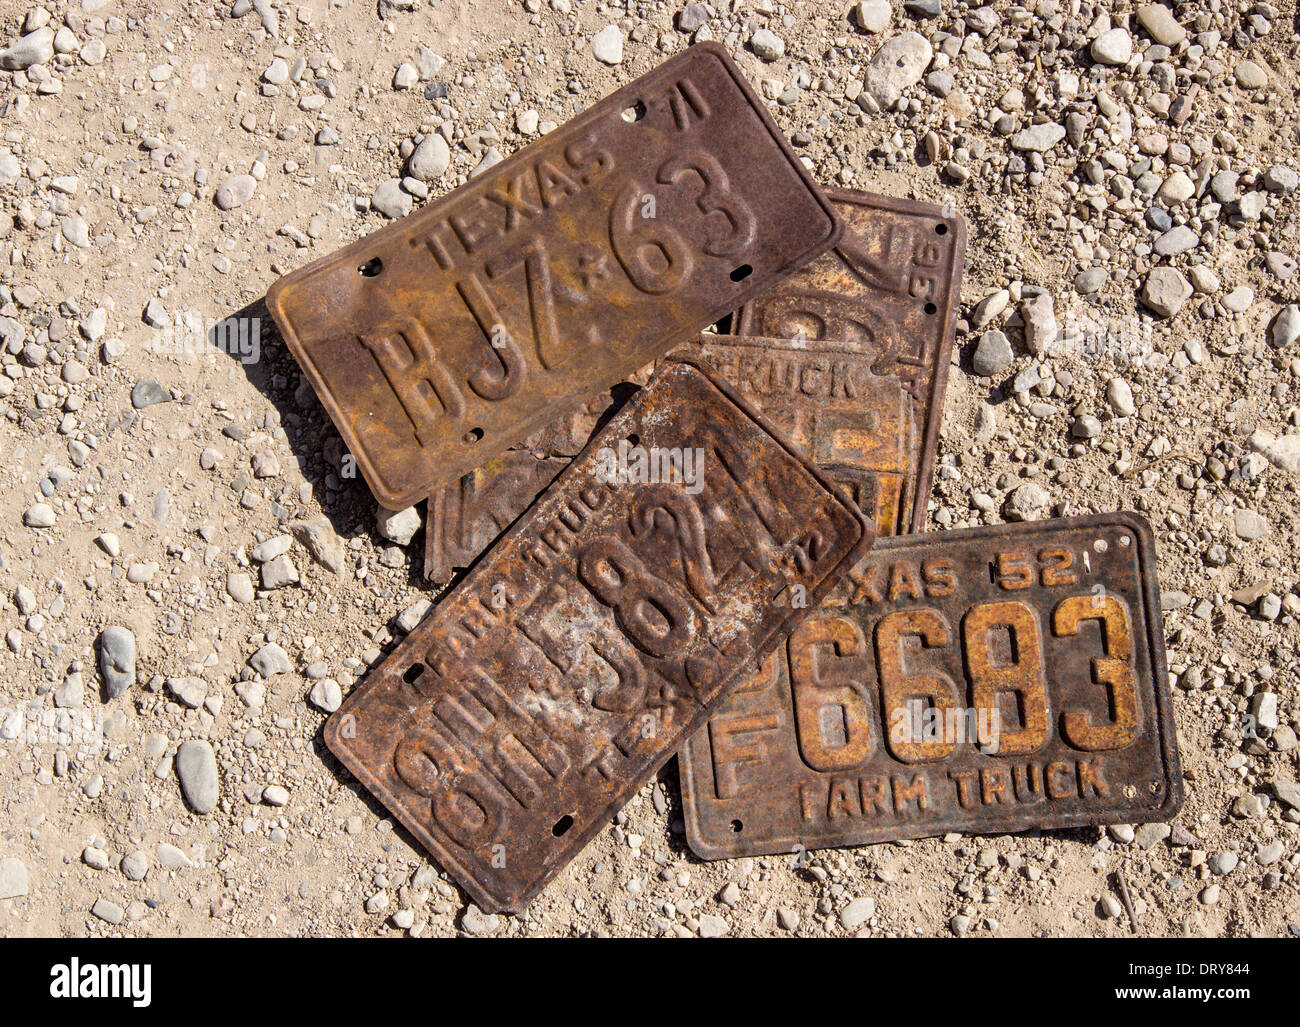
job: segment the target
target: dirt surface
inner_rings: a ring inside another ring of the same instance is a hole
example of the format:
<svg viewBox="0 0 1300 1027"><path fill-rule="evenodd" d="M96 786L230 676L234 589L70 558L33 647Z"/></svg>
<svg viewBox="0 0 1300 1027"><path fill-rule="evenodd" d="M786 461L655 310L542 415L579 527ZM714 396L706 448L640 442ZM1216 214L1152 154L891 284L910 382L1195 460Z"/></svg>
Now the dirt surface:
<svg viewBox="0 0 1300 1027"><path fill-rule="evenodd" d="M1128 2L841 4L744 2L695 13L674 4L517 0L349 2L147 4L112 0L0 4L0 95L0 405L7 422L0 439L0 935L956 935L1300 934L1296 721L1297 621L1295 391L1300 318L1278 312L1295 300L1297 24L1292 4L1177 3L1152 30ZM437 132L449 143L445 170L432 143L408 189L437 196L690 43L709 36L726 44L821 182L952 204L969 224L968 264L929 528L1134 507L1155 527L1187 801L1173 827L946 838L815 853L806 868L783 856L702 863L686 850L672 762L520 917L484 916L336 764L319 741L325 713L400 636L399 614L428 599L415 514L378 524L374 502L269 322L227 353L203 340L207 325L255 307L273 279L371 231L418 197L395 186L417 141ZM101 636L112 625L134 637L136 683L106 699ZM921 70L891 92L872 56L895 37ZM1026 352L1025 318L1042 341L1049 326L1021 305L1049 295L1058 335L1039 355Z"/></svg>

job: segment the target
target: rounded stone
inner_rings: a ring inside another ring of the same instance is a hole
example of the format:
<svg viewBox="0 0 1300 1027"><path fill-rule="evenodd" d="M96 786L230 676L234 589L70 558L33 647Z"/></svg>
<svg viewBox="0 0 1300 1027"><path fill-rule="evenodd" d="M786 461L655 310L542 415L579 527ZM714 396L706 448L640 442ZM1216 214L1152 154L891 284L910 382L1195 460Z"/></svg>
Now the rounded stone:
<svg viewBox="0 0 1300 1027"><path fill-rule="evenodd" d="M26 526L36 528L48 528L53 526L55 522L55 513L49 505L42 503L36 503L26 509L23 518L23 522Z"/></svg>
<svg viewBox="0 0 1300 1027"><path fill-rule="evenodd" d="M387 217L394 219L404 217L411 212L413 205L413 199L410 194L402 190L400 179L393 178L385 181L377 188L372 196L371 202L372 208Z"/></svg>
<svg viewBox="0 0 1300 1027"><path fill-rule="evenodd" d="M132 881L142 881L147 874L149 863L148 856L142 851L136 850L123 857L120 865L123 875Z"/></svg>
<svg viewBox="0 0 1300 1027"><path fill-rule="evenodd" d="M982 335L977 345L972 358L973 372L982 377L989 377L1003 372L1012 364L1013 355L1009 341L1002 331L994 329L986 332Z"/></svg>
<svg viewBox="0 0 1300 1027"><path fill-rule="evenodd" d="M213 749L206 740L190 740L180 745L175 758L174 765L185 801L196 814L204 815L215 809L219 798L219 781L217 763Z"/></svg>
<svg viewBox="0 0 1300 1027"><path fill-rule="evenodd" d="M873 33L880 33L889 27L892 17L892 9L888 0L862 0L854 7L854 19L859 27L865 31Z"/></svg>
<svg viewBox="0 0 1300 1027"><path fill-rule="evenodd" d="M248 202L253 197L257 183L253 176L248 174L231 176L219 186L214 196L214 201L217 207L223 210L228 210L237 208Z"/></svg>
<svg viewBox="0 0 1300 1027"><path fill-rule="evenodd" d="M450 149L446 140L439 134L435 132L429 134L415 147L407 161L407 173L421 182L433 182L440 178L446 171L450 163Z"/></svg>
<svg viewBox="0 0 1300 1027"><path fill-rule="evenodd" d="M933 59L933 50L928 40L917 32L905 32L888 40L879 47L873 56L867 69L865 83L868 90L881 107L887 109L897 103L905 90L920 81Z"/></svg>
<svg viewBox="0 0 1300 1027"><path fill-rule="evenodd" d="M1105 268L1095 267L1084 270L1077 275L1074 281L1074 285L1077 292L1083 295L1089 295L1097 293L1104 285L1109 277Z"/></svg>
<svg viewBox="0 0 1300 1027"><path fill-rule="evenodd" d="M784 40L767 29L759 29L751 35L750 46L756 56L765 61L775 61L784 56L786 49L786 44Z"/></svg>
<svg viewBox="0 0 1300 1027"><path fill-rule="evenodd" d="M1091 45L1090 52L1094 60L1102 64L1112 66L1121 66L1127 64L1133 54L1133 41L1128 31L1122 28L1113 28L1098 36Z"/></svg>
<svg viewBox="0 0 1300 1027"><path fill-rule="evenodd" d="M107 698L116 698L136 683L136 645L133 633L125 627L109 626L100 635L100 659L99 666Z"/></svg>

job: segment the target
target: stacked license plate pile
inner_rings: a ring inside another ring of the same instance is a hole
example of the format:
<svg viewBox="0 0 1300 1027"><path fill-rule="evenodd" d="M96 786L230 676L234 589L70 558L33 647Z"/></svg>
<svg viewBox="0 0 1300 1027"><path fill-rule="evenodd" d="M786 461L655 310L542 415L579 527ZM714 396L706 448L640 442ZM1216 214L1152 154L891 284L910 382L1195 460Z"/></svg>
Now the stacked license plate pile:
<svg viewBox="0 0 1300 1027"><path fill-rule="evenodd" d="M381 505L397 510L427 498L425 575L454 587L326 723L327 745L486 910L519 911L671 756L678 755L687 841L706 860L955 832L995 832L1171 817L1181 799L1149 528L1126 513L924 535L966 235L955 212L874 195L819 189L723 49L699 44L440 200L275 284L267 305Z"/></svg>

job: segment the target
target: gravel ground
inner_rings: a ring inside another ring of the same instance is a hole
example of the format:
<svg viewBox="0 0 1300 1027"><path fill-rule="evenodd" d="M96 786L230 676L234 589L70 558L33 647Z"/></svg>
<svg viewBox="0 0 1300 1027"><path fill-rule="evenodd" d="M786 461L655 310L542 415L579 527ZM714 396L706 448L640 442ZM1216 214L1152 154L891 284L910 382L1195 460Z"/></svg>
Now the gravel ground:
<svg viewBox="0 0 1300 1027"><path fill-rule="evenodd" d="M0 1L0 411L0 579L0 934L9 935L1108 935L1300 934L1296 498L1300 470L1296 164L1297 22L1294 6L1212 0L1148 6L1057 0L981 6L950 0L696 4L554 0L333 0L150 4L117 0ZM272 280L444 192L693 41L723 41L821 182L953 204L969 223L968 264L930 528L1135 507L1154 523L1188 802L1175 823L983 838L957 837L818 853L801 869L787 857L700 863L686 851L672 763L520 918L483 915L356 784L342 783L318 738L323 719L427 603L415 510L380 521L336 434L269 324L219 351L202 340L205 327L258 301Z"/></svg>

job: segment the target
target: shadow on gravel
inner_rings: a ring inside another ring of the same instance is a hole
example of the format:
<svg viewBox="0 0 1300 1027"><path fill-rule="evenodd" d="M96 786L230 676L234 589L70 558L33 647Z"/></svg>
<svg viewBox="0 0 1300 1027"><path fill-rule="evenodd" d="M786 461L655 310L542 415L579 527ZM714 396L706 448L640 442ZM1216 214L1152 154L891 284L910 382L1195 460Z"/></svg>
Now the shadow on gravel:
<svg viewBox="0 0 1300 1027"><path fill-rule="evenodd" d="M395 545L376 531L376 504L332 422L281 337L262 297L228 316L232 331L256 333L258 359L247 363L236 360L250 382L273 404L293 455L311 491L308 496L286 496L273 512L286 530L294 521L315 519L308 503L314 499L344 547L344 575L352 574L352 562L348 558L347 542L354 537L368 536L375 550L381 551ZM430 588L423 575L423 528L405 548L408 585L426 593ZM209 344L229 353L230 341L209 332ZM425 509L420 506L422 524Z"/></svg>

